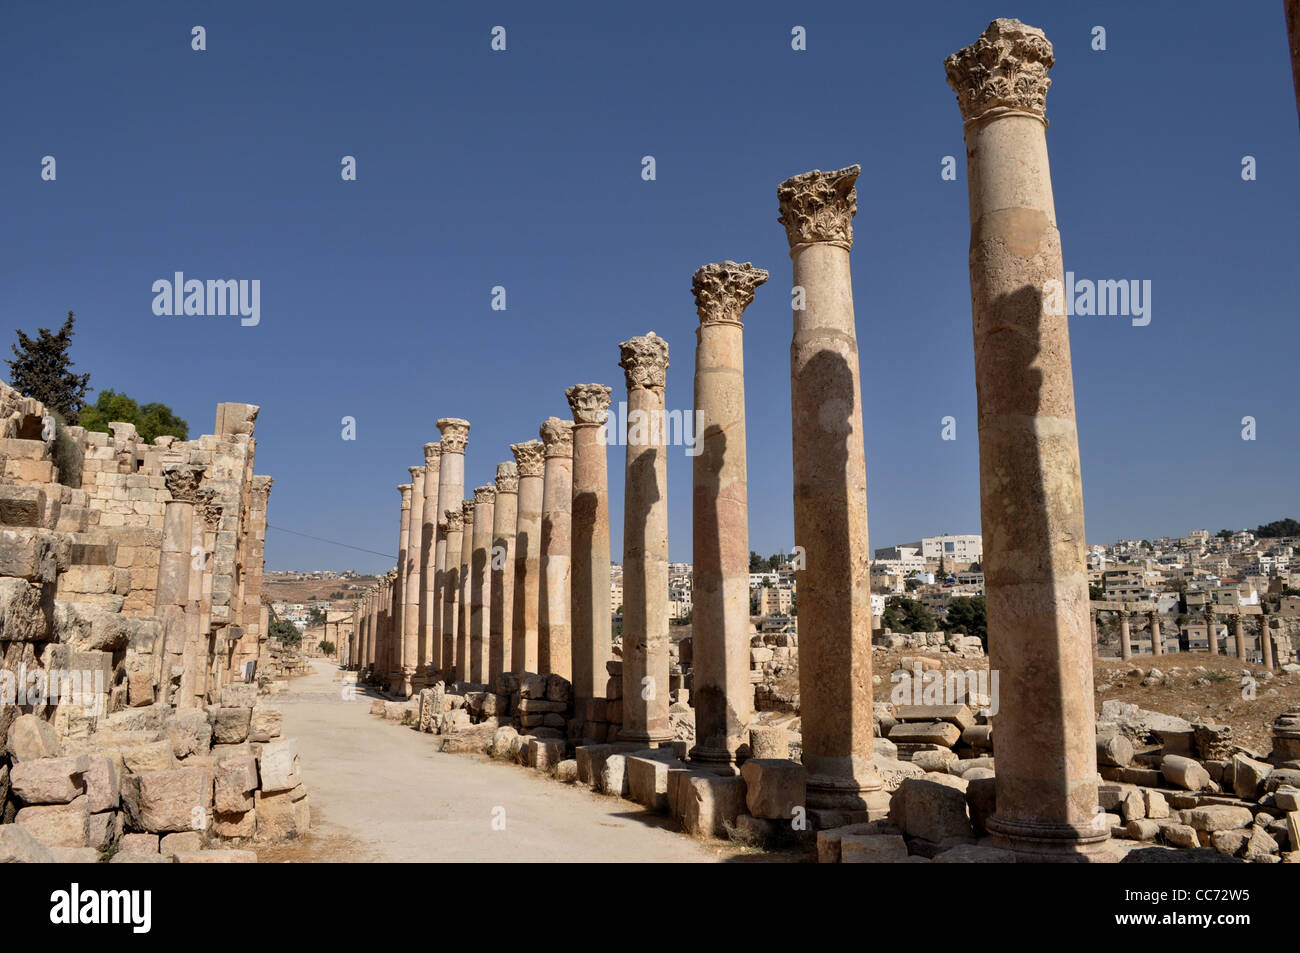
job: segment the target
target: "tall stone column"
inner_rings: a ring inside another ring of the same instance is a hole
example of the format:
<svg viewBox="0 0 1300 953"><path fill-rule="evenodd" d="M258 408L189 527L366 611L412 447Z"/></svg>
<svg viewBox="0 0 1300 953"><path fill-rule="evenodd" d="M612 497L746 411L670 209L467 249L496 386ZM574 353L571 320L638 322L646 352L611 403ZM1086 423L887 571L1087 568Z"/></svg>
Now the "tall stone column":
<svg viewBox="0 0 1300 953"><path fill-rule="evenodd" d="M514 583L514 560L519 478L517 464L512 461L498 464L495 478L496 494L492 525L492 549L490 555L490 575L491 581L488 662L488 683L494 685L498 675L511 670L511 651Z"/></svg>
<svg viewBox="0 0 1300 953"><path fill-rule="evenodd" d="M808 772L807 804L817 824L839 822L844 811L860 818L867 811L873 819L886 813L888 798L873 763L871 620L867 504L861 393L849 257L853 238L852 221L857 209L855 181L860 169L857 165L832 172L813 171L790 178L778 187L778 199L793 262L794 326L791 355L795 544L803 548L805 567L796 574L799 603L799 668L804 764Z"/></svg>
<svg viewBox="0 0 1300 953"><path fill-rule="evenodd" d="M444 587L440 600L442 615L443 649L443 677L449 681L457 681L456 633L457 629L457 595L459 590L460 556L463 540L463 514L459 505L443 512L445 531L444 540L447 552L447 561L441 575ZM450 647L447 640L449 635L451 639Z"/></svg>
<svg viewBox="0 0 1300 953"><path fill-rule="evenodd" d="M410 531L413 484L403 484L398 487L401 497L401 523L396 576L392 590L392 603L385 660L385 671L389 690L396 692L401 690L401 669L402 659L401 634L403 630L405 583L408 554L407 549Z"/></svg>
<svg viewBox="0 0 1300 953"><path fill-rule="evenodd" d="M1154 610L1149 612L1148 616L1152 642L1152 650L1154 655L1163 655L1164 651L1159 614L1159 610Z"/></svg>
<svg viewBox="0 0 1300 953"><path fill-rule="evenodd" d="M1092 653L1088 649L1088 585L1081 478L1060 242L1055 217L1046 142L1045 99L1054 52L1042 32L1013 19L997 19L974 44L948 57L944 67L964 117L971 219L970 259L981 480L981 509L991 670L1001 672L995 812L986 825L997 842L1040 859L1084 859L1109 837L1094 822L1097 794Z"/></svg>
<svg viewBox="0 0 1300 953"><path fill-rule="evenodd" d="M1127 610L1121 609L1119 613L1120 643L1121 659L1129 659L1132 654L1131 638L1129 614Z"/></svg>
<svg viewBox="0 0 1300 953"><path fill-rule="evenodd" d="M538 620L544 465L544 449L541 440L532 440L509 447L516 459L519 480L515 548L511 662L514 673L536 672L538 668Z"/></svg>
<svg viewBox="0 0 1300 953"><path fill-rule="evenodd" d="M749 756L748 724L752 716L754 688L750 681L749 560L745 401L742 316L758 287L769 279L768 271L728 261L704 266L695 273L692 284L699 320L695 367L696 456L693 461L693 643L692 698L696 721L696 744L690 755L693 761L734 765Z"/></svg>
<svg viewBox="0 0 1300 953"><path fill-rule="evenodd" d="M1274 671L1274 656L1271 631L1267 615L1261 615L1260 623L1261 627L1260 636L1262 658L1265 669L1269 671Z"/></svg>
<svg viewBox="0 0 1300 953"><path fill-rule="evenodd" d="M441 644L434 636L434 607L436 591L436 541L438 525L438 504L441 464L441 444L436 441L424 444L425 468L425 481L421 525L419 608L418 656L415 683L417 688L421 688L433 681L440 666Z"/></svg>
<svg viewBox="0 0 1300 953"><path fill-rule="evenodd" d="M470 600L470 588L473 554L475 514L474 499L462 500L462 518L463 528L456 602L456 626L457 644L456 661L457 681L467 682L471 680L471 668L469 627L471 611Z"/></svg>
<svg viewBox="0 0 1300 953"><path fill-rule="evenodd" d="M572 678L572 652L570 618L570 586L573 423L556 417L549 417L540 425L539 432L544 448L544 462L538 624L538 665L540 674L556 674L568 680Z"/></svg>
<svg viewBox="0 0 1300 953"><path fill-rule="evenodd" d="M668 567L665 390L669 353L667 341L652 333L620 343L620 366L624 368L628 392L624 520L623 720L619 740L656 746L671 741L669 675Z"/></svg>
<svg viewBox="0 0 1300 953"><path fill-rule="evenodd" d="M1244 624L1244 619L1239 610L1234 619L1234 636L1236 657L1240 660L1246 659L1246 648Z"/></svg>
<svg viewBox="0 0 1300 953"><path fill-rule="evenodd" d="M459 545L449 548L447 541L446 513L453 508L459 513L464 493L465 455L470 427L469 421L459 418L440 418L437 423L441 436L441 460L437 508L439 523L435 540L435 601L433 616L436 628L430 637L441 642L439 669L442 677L450 679L455 657L456 632L454 626L449 631L444 624L448 614L441 603L449 590L443 575L454 572L458 574L459 564Z"/></svg>
<svg viewBox="0 0 1300 953"><path fill-rule="evenodd" d="M1089 612L1091 636L1094 655L1099 655L1099 643L1097 619L1097 610L1090 607Z"/></svg>
<svg viewBox="0 0 1300 953"><path fill-rule="evenodd" d="M1216 614L1212 603L1207 603L1204 612L1208 638L1207 651L1212 655L1219 655L1219 650L1217 635L1217 623Z"/></svg>
<svg viewBox="0 0 1300 953"><path fill-rule="evenodd" d="M469 622L470 680L477 683L488 683L491 598L490 562L495 524L494 514L496 494L495 486L489 484L474 489L474 524L470 567Z"/></svg>
<svg viewBox="0 0 1300 953"><path fill-rule="evenodd" d="M574 418L573 434L571 526L572 558L570 584L572 655L572 682L576 714L585 722L605 722L606 713L592 709L594 700L604 705L607 663L612 653L612 623L610 609L611 569L606 439L604 429L608 416L611 388L600 383L570 386L565 392Z"/></svg>
<svg viewBox="0 0 1300 953"><path fill-rule="evenodd" d="M413 681L418 665L419 628L421 619L420 606L421 589L422 525L424 498L425 466L408 467L412 477L412 485L406 554L407 558L405 576L403 623L401 638L401 669L402 673L401 692L406 698L411 695L414 687Z"/></svg>

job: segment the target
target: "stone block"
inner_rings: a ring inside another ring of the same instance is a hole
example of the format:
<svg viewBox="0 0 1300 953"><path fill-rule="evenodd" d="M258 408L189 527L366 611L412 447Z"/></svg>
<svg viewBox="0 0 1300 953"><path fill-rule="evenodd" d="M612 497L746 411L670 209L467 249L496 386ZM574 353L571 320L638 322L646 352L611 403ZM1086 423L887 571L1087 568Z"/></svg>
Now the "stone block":
<svg viewBox="0 0 1300 953"><path fill-rule="evenodd" d="M9 727L6 742L6 749L12 761L16 763L26 761L57 757L62 751L54 726L30 713L17 717Z"/></svg>
<svg viewBox="0 0 1300 953"><path fill-rule="evenodd" d="M1254 815L1249 808L1227 805L1209 805L1195 808L1185 812L1186 823L1197 831L1214 832L1248 827L1253 823Z"/></svg>
<svg viewBox="0 0 1300 953"><path fill-rule="evenodd" d="M229 849L214 849L188 852L179 852L174 855L174 862L187 864L202 863L257 863L257 854L253 851Z"/></svg>
<svg viewBox="0 0 1300 953"><path fill-rule="evenodd" d="M268 743L262 746L258 761L261 789L268 794L295 789L301 783L300 760L295 740L287 739Z"/></svg>
<svg viewBox="0 0 1300 953"><path fill-rule="evenodd" d="M741 775L746 785L746 802L749 814L757 818L782 820L791 818L796 808L803 808L806 804L806 768L789 760L769 759L750 759L741 766Z"/></svg>
<svg viewBox="0 0 1300 953"><path fill-rule="evenodd" d="M156 834L127 833L122 836L120 844L120 850L125 851L159 852L160 837Z"/></svg>
<svg viewBox="0 0 1300 953"><path fill-rule="evenodd" d="M305 834L310 829L310 816L305 788L299 787L291 790L272 793L258 791L255 796L255 807L257 822L257 836L258 840L277 841L293 839Z"/></svg>
<svg viewBox="0 0 1300 953"><path fill-rule="evenodd" d="M124 765L129 772L136 774L172 769L176 766L173 741L161 740L155 742L120 748Z"/></svg>
<svg viewBox="0 0 1300 953"><path fill-rule="evenodd" d="M917 722L896 724L889 732L888 738L897 744L918 744L937 745L949 748L961 739L961 729L949 722Z"/></svg>
<svg viewBox="0 0 1300 953"><path fill-rule="evenodd" d="M1272 770L1271 765L1239 753L1233 757L1233 789L1237 796L1244 799L1253 800L1257 799L1263 789L1265 781Z"/></svg>
<svg viewBox="0 0 1300 953"><path fill-rule="evenodd" d="M1211 786L1212 781L1206 769L1199 763L1193 759L1179 755L1165 754L1161 761L1161 771L1164 777L1171 785L1192 791L1208 790Z"/></svg>
<svg viewBox="0 0 1300 953"><path fill-rule="evenodd" d="M684 778L681 793L682 828L686 833L699 837L724 837L728 826L734 826L737 818L746 811L746 786L743 778L736 776L723 776L704 774L691 774Z"/></svg>
<svg viewBox="0 0 1300 953"><path fill-rule="evenodd" d="M556 779L561 782L566 783L574 783L578 781L577 762L575 759L567 759L559 763L556 767Z"/></svg>
<svg viewBox="0 0 1300 953"><path fill-rule="evenodd" d="M206 824L212 803L213 783L211 770L203 765L148 772L142 774L130 775L124 780L122 794L123 806L134 829L146 832L161 833L193 830Z"/></svg>
<svg viewBox="0 0 1300 953"><path fill-rule="evenodd" d="M668 807L667 789L669 765L664 759L628 756L624 759L629 799L653 811L661 813L666 812Z"/></svg>
<svg viewBox="0 0 1300 953"><path fill-rule="evenodd" d="M605 759L614 752L614 746L609 744L581 745L575 748L578 782L595 787L599 783L600 771Z"/></svg>
<svg viewBox="0 0 1300 953"><path fill-rule="evenodd" d="M283 716L280 710L264 705L257 705L252 709L248 731L248 739L255 742L266 743L277 739L281 736Z"/></svg>
<svg viewBox="0 0 1300 953"><path fill-rule="evenodd" d="M252 709L243 707L219 707L212 710L212 735L214 743L223 744L238 744L248 740Z"/></svg>
<svg viewBox="0 0 1300 953"><path fill-rule="evenodd" d="M186 831L167 835L160 838L159 851L165 856L170 856L180 852L190 852L202 849L202 835L197 831Z"/></svg>
<svg viewBox="0 0 1300 953"><path fill-rule="evenodd" d="M21 761L11 766L10 783L12 793L25 804L67 804L85 793L86 785L84 776L89 767L89 757L84 755Z"/></svg>
<svg viewBox="0 0 1300 953"><path fill-rule="evenodd" d="M227 814L242 814L254 808L253 793L257 788L259 779L256 759L252 755L244 756L227 757L217 761L214 779L214 810Z"/></svg>
<svg viewBox="0 0 1300 953"><path fill-rule="evenodd" d="M0 864L9 863L55 863L53 852L39 840L24 826L14 823L9 824L0 824Z"/></svg>
<svg viewBox="0 0 1300 953"><path fill-rule="evenodd" d="M905 779L891 802L890 817L908 836L919 837L937 844L949 837L971 837L973 832L968 812L966 795L967 783L961 779L948 775L928 774L922 778Z"/></svg>
<svg viewBox="0 0 1300 953"><path fill-rule="evenodd" d="M48 847L89 847L87 827L88 811L85 797L81 797L66 805L32 806L22 808L16 812L15 823L24 828L35 838Z"/></svg>
<svg viewBox="0 0 1300 953"><path fill-rule="evenodd" d="M937 853L933 859L934 863L957 863L961 864L978 863L1016 863L1017 859L1014 852L986 845L972 844L960 844Z"/></svg>
<svg viewBox="0 0 1300 953"><path fill-rule="evenodd" d="M869 834L850 834L841 837L840 842L841 863L889 863L905 860L908 855L907 843L901 835Z"/></svg>
<svg viewBox="0 0 1300 953"><path fill-rule="evenodd" d="M614 796L625 796L628 792L628 783L626 773L625 756L620 754L610 754L604 760L600 768L599 791L604 794Z"/></svg>
<svg viewBox="0 0 1300 953"><path fill-rule="evenodd" d="M897 722L946 722L957 726L959 733L976 724L975 715L966 704L954 705L901 705L897 706L893 716Z"/></svg>
<svg viewBox="0 0 1300 953"><path fill-rule="evenodd" d="M789 732L786 727L777 725L751 727L749 733L751 752L751 757L755 759L774 760L785 760L789 758Z"/></svg>
<svg viewBox="0 0 1300 953"><path fill-rule="evenodd" d="M244 839L253 838L256 834L256 810L249 810L242 813L225 813L218 811L214 811L211 830L214 836L226 839Z"/></svg>
<svg viewBox="0 0 1300 953"><path fill-rule="evenodd" d="M207 754L211 746L213 737L213 728L209 721L207 712L199 709L189 709L176 712L167 719L165 731L167 737L172 743L173 753L176 758L185 758L195 754Z"/></svg>
<svg viewBox="0 0 1300 953"><path fill-rule="evenodd" d="M540 772L546 773L552 770L564 759L565 743L561 740L544 739L534 737L529 743L526 758L526 764Z"/></svg>

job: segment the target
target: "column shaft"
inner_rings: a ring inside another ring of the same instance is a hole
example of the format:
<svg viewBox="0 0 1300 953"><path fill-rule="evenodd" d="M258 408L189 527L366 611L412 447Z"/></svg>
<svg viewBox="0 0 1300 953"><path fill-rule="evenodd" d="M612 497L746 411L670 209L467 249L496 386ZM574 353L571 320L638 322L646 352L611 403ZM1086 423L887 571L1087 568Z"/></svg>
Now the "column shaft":
<svg viewBox="0 0 1300 953"><path fill-rule="evenodd" d="M572 679L572 652L570 618L571 510L572 498L572 422L552 417L544 421L539 430L545 453L543 486L538 624L538 671L542 674L556 674L568 680Z"/></svg>
<svg viewBox="0 0 1300 953"><path fill-rule="evenodd" d="M592 702L604 698L612 641L612 622L610 608L611 559L610 551L606 432L611 388L597 383L569 387L565 393L574 417L573 436L571 527L572 559L570 585L573 690L577 715L585 722L604 722L607 714L594 708Z"/></svg>
<svg viewBox="0 0 1300 953"><path fill-rule="evenodd" d="M488 665L488 681L494 684L498 675L511 670L515 535L518 507L518 469L514 461L498 464L495 483L497 492L492 523L491 581Z"/></svg>
<svg viewBox="0 0 1300 953"><path fill-rule="evenodd" d="M510 446L518 466L519 484L516 521L511 663L514 673L536 672L538 667L538 620L540 569L541 523L544 466L543 445L539 439Z"/></svg>

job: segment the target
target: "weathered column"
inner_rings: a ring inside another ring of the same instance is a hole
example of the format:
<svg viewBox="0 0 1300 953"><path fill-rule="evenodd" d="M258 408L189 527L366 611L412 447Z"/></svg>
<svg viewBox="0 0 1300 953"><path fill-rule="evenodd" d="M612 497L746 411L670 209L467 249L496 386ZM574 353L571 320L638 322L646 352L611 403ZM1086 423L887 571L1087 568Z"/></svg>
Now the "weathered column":
<svg viewBox="0 0 1300 953"><path fill-rule="evenodd" d="M191 582L194 556L195 492L202 472L188 467L173 467L163 472L172 498L164 504L163 530L155 602L155 613L163 626L163 644L154 647L155 658L148 668L147 686L157 694L145 690L146 680L135 671L128 685L133 707L142 700L171 704L178 708L198 707L193 688L194 674L187 670L183 672L181 684L174 696L170 696L172 665L188 666L186 655L195 621ZM138 655L133 661L139 665Z"/></svg>
<svg viewBox="0 0 1300 953"><path fill-rule="evenodd" d="M459 590L460 556L463 540L463 513L459 506L442 511L445 529L446 561L441 574L444 588L440 598L442 617L443 649L443 662L442 675L448 681L457 681L456 633L457 629L457 595Z"/></svg>
<svg viewBox="0 0 1300 953"><path fill-rule="evenodd" d="M398 487L401 497L401 523L396 576L392 591L392 605L386 650L385 669L389 690L396 692L401 690L401 634L403 630L403 604L408 557L407 548L410 531L412 494L413 484L403 484Z"/></svg>
<svg viewBox="0 0 1300 953"><path fill-rule="evenodd" d="M1274 671L1274 656L1271 631L1267 615L1261 615L1260 623L1261 627L1260 636L1262 658L1265 669L1269 671Z"/></svg>
<svg viewBox="0 0 1300 953"><path fill-rule="evenodd" d="M1132 654L1129 614L1127 610L1121 609L1119 613L1120 643L1121 659L1129 659Z"/></svg>
<svg viewBox="0 0 1300 953"><path fill-rule="evenodd" d="M1081 859L1107 839L1108 832L1095 823L1097 791L1092 653L1088 649L1088 585L1082 493L1060 241L1056 225L1045 135L1045 100L1053 49L1041 31L1013 19L999 19L972 45L948 57L944 66L964 117L971 219L970 261L981 481L981 509L991 670L1001 673L995 813L986 825L998 843L1042 859Z"/></svg>
<svg viewBox="0 0 1300 953"><path fill-rule="evenodd" d="M1217 638L1217 625L1216 614L1212 602L1205 605L1204 616L1206 621L1208 638L1207 651L1212 655L1219 655L1219 648Z"/></svg>
<svg viewBox="0 0 1300 953"><path fill-rule="evenodd" d="M541 514L543 499L544 449L541 440L532 440L509 447L516 459L519 480L515 548L511 665L515 673L536 672L538 667L538 621L541 539Z"/></svg>
<svg viewBox="0 0 1300 953"><path fill-rule="evenodd" d="M495 486L489 484L474 489L474 523L470 569L470 591L469 595L470 617L469 625L470 681L482 683L488 682L491 597L490 562L495 524L494 515L496 492Z"/></svg>
<svg viewBox="0 0 1300 953"><path fill-rule="evenodd" d="M511 650L513 607L515 535L519 480L516 462L511 461L498 464L495 478L496 494L492 525L492 549L490 555L490 576L491 580L488 661L488 683L494 685L498 675L511 670Z"/></svg>
<svg viewBox="0 0 1300 953"><path fill-rule="evenodd" d="M620 343L620 366L624 367L628 393L624 519L623 720L619 740L656 746L671 740L669 677L668 563L665 404L665 388L669 354L667 341L652 333Z"/></svg>
<svg viewBox="0 0 1300 953"><path fill-rule="evenodd" d="M425 468L425 481L421 525L419 608L418 656L415 686L420 689L432 683L440 666L441 644L434 636L434 607L436 592L436 542L438 523L438 505L441 463L441 444L436 441L424 444Z"/></svg>
<svg viewBox="0 0 1300 953"><path fill-rule="evenodd" d="M611 584L608 488L605 429L612 388L598 383L571 386L565 391L573 416L572 500L571 507L572 558L570 584L572 655L572 681L576 715L585 723L607 721L604 708L607 665L612 653L612 624L609 601Z"/></svg>
<svg viewBox="0 0 1300 953"><path fill-rule="evenodd" d="M457 681L468 682L471 678L469 627L471 611L470 600L470 587L474 542L475 504L472 499L462 500L462 521L463 527L460 566L456 596L456 628L457 642L456 661Z"/></svg>
<svg viewBox="0 0 1300 953"><path fill-rule="evenodd" d="M449 590L442 575L459 569L459 546L448 548L445 512L454 509L459 513L464 490L465 455L470 427L469 421L458 418L442 418L436 422L441 434L441 461L436 514L439 522L435 543L435 605L433 611L435 629L430 638L441 641L439 666L441 678L452 679L451 672L455 657L456 632L454 626L449 630L443 626L448 615L441 602Z"/></svg>
<svg viewBox="0 0 1300 953"><path fill-rule="evenodd" d="M1239 610L1234 619L1234 636L1236 656L1238 660L1245 660L1246 656L1246 646L1245 639L1244 620L1242 615Z"/></svg>
<svg viewBox="0 0 1300 953"><path fill-rule="evenodd" d="M1149 612L1148 616L1152 642L1152 650L1154 655L1163 655L1164 653L1159 614L1159 610L1154 610Z"/></svg>
<svg viewBox="0 0 1300 953"><path fill-rule="evenodd" d="M400 693L407 698L412 694L414 677L417 670L420 620L422 537L422 522L424 506L425 466L408 467L412 477L412 485L406 554L407 558L405 579L401 658L402 681Z"/></svg>
<svg viewBox="0 0 1300 953"><path fill-rule="evenodd" d="M572 654L570 618L571 505L572 501L572 422L549 416L540 426L539 432L544 448L544 461L538 623L538 671L542 674L556 674L568 680L572 678Z"/></svg>
<svg viewBox="0 0 1300 953"><path fill-rule="evenodd" d="M696 745L689 755L693 761L733 765L749 757L748 724L752 716L754 687L750 681L749 560L745 401L742 316L758 287L769 279L768 271L729 261L702 267L694 274L692 284L700 325L697 333L694 403L697 416L693 466L693 623L692 698L696 721Z"/></svg>
<svg viewBox="0 0 1300 953"><path fill-rule="evenodd" d="M808 772L807 804L817 823L838 823L842 811L879 817L887 811L888 798L873 763L871 620L867 503L861 395L849 255L853 239L852 220L857 210L855 181L860 169L854 166L834 172L813 171L796 176L778 186L778 199L793 262L794 326L791 354L795 544L803 548L805 567L796 574L799 603L799 669L804 763Z"/></svg>

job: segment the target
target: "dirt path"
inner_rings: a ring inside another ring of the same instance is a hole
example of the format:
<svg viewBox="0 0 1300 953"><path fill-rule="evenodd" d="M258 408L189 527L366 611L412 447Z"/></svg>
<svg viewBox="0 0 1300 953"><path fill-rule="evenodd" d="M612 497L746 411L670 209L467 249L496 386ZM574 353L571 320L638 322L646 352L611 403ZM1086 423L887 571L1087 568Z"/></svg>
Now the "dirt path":
<svg viewBox="0 0 1300 953"><path fill-rule="evenodd" d="M538 777L526 769L474 756L435 752L433 737L369 715L371 697L361 691L353 701L345 701L333 662L315 661L316 674L293 680L291 692L273 699L284 715L284 736L297 739L313 813L313 833L300 843L258 851L262 862L292 861L711 862L736 858L736 848L718 842L706 845L666 828L667 820L648 814L632 803ZM505 830L494 830L493 821L504 809Z"/></svg>

